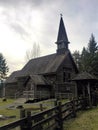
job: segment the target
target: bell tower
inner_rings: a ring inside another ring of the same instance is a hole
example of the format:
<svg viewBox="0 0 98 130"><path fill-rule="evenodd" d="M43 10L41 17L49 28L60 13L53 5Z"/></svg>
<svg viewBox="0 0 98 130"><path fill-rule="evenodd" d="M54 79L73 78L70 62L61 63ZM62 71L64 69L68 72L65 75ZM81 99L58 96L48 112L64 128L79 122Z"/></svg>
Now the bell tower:
<svg viewBox="0 0 98 130"><path fill-rule="evenodd" d="M57 40L56 45L57 43L57 54L64 54L67 49L68 51L68 45L69 43L66 31L63 20L62 13L61 15L59 27Z"/></svg>

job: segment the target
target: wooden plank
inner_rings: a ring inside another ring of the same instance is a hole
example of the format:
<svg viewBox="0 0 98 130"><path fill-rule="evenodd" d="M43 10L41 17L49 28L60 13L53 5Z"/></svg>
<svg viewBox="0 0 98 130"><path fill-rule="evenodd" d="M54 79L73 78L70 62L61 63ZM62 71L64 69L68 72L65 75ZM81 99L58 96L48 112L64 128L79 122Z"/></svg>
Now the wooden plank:
<svg viewBox="0 0 98 130"><path fill-rule="evenodd" d="M53 119L56 119L54 118L58 115L57 114L53 114L53 115L47 118L40 121L32 126L32 128L36 128L38 126L48 122Z"/></svg>
<svg viewBox="0 0 98 130"><path fill-rule="evenodd" d="M64 129L63 128L63 121L74 112L76 112L76 110L79 106L80 108L80 102L81 104L80 100L75 100L72 102L73 101L69 102L68 102L62 105L59 101L59 103L58 105L56 101L55 103L55 107L52 108L48 110L42 111L40 113L34 114L36 115L31 115L31 112L29 112L28 111L27 116L26 118L24 113L21 113L21 117L22 119L16 121L8 124L4 126L0 127L0 130L6 130L20 126L22 126L26 121L26 129L22 129L24 130L28 130L28 129L32 130L32 128L35 128L46 123L49 123L48 125L48 126L47 130L52 125L54 124L55 125L58 123L60 130ZM39 118L42 119L36 123L32 125L32 121L36 120L37 119ZM53 121L53 124L50 123L49 122L49 121ZM42 105L40 105L41 109L42 110ZM45 115L45 118L40 118L42 117L44 117ZM47 113L47 117L46 115Z"/></svg>
<svg viewBox="0 0 98 130"><path fill-rule="evenodd" d="M18 120L14 122L8 124L0 127L0 130L6 130L20 126L23 122L24 124L24 120L25 122L27 118L23 118L23 119Z"/></svg>

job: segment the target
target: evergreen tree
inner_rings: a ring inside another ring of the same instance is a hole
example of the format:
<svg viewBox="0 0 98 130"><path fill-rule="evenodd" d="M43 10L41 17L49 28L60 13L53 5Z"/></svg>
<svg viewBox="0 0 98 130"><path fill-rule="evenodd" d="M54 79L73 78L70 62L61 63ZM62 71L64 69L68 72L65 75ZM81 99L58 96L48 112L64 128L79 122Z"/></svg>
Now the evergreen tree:
<svg viewBox="0 0 98 130"><path fill-rule="evenodd" d="M6 60L3 56L1 52L0 54L0 80L2 80L6 78L7 73L9 69L7 65Z"/></svg>
<svg viewBox="0 0 98 130"><path fill-rule="evenodd" d="M85 71L93 74L98 73L98 50L97 41L96 43L95 38L93 34L91 34L91 37L88 44L87 48L83 47L82 54L81 52L80 65L80 69L79 67L80 71Z"/></svg>
<svg viewBox="0 0 98 130"><path fill-rule="evenodd" d="M79 51L75 51L73 54L73 57L80 72L83 71L85 71L95 75L98 77L98 48L97 43L93 34L92 33L87 47L85 48L84 46L80 55Z"/></svg>
<svg viewBox="0 0 98 130"><path fill-rule="evenodd" d="M81 54L80 65L80 71L88 71L88 65L89 67L88 63L88 59L89 55L87 50L84 46Z"/></svg>
<svg viewBox="0 0 98 130"><path fill-rule="evenodd" d="M96 43L95 38L93 34L91 34L91 37L88 44L88 51L90 55L94 55L98 49L97 42Z"/></svg>
<svg viewBox="0 0 98 130"><path fill-rule="evenodd" d="M97 70L98 66L98 62L97 64L98 58L98 50L97 41L96 43L95 38L93 34L91 34L91 37L88 44L88 51L89 55L88 59L89 67L89 72L93 74L98 73L98 68Z"/></svg>

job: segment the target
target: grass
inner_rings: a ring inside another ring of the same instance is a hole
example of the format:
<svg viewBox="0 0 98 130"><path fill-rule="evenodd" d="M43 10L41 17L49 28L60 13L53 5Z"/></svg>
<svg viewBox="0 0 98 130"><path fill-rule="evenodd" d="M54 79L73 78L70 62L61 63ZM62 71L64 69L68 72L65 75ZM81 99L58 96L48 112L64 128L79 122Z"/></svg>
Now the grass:
<svg viewBox="0 0 98 130"><path fill-rule="evenodd" d="M15 100L13 99L7 99L7 101L2 101L2 98L0 98L0 115L3 115L9 117L7 116L11 116L15 115L16 117L17 118L13 118L6 120L0 120L0 126L7 124L10 122L14 121L15 120L19 119L19 110L17 109L14 110L13 108L13 110L9 109L8 109L5 107L13 103L14 103Z"/></svg>
<svg viewBox="0 0 98 130"><path fill-rule="evenodd" d="M0 106L3 106L11 104L16 100L13 99L7 99L7 101L3 101L2 97L1 99L0 97Z"/></svg>
<svg viewBox="0 0 98 130"><path fill-rule="evenodd" d="M86 111L81 111L77 113L77 118L70 119L64 122L64 129L67 130L98 130L98 107L92 109L90 109ZM0 99L0 115L11 116L15 115L17 117L15 118L6 120L2 120L2 122L0 119L0 126L7 124L20 118L20 110L18 109L11 109L3 108L3 106L6 106L11 104L16 100L11 99L7 99L7 101L6 102L2 102L2 99ZM34 105L36 104L32 105L34 104L24 104L23 107L27 110L32 110L32 112L39 112L40 110L39 104L43 104L44 108L44 110L47 109L49 109L51 105L52 107L54 103L55 102L51 100L49 101L43 101L38 104ZM62 103L64 103L68 101L69 100L62 100Z"/></svg>
<svg viewBox="0 0 98 130"><path fill-rule="evenodd" d="M7 105L8 106L14 103L15 100L13 99L6 99L8 100L4 102L4 100L3 102L1 98L0 101L0 115L9 116L16 116L16 118L9 119L5 120L0 120L0 126L5 125L16 120L20 119L20 109L7 109ZM44 100L46 101L42 101L36 104L23 104L23 107L27 110L31 110L32 112L32 114L40 112L40 105L38 104L43 104L43 110L49 109L54 106L54 101L52 100ZM68 101L69 100L62 100L62 103L64 103Z"/></svg>
<svg viewBox="0 0 98 130"><path fill-rule="evenodd" d="M98 107L90 110L78 112L77 117L78 118L74 118L69 120L65 122L64 127L65 130L98 130Z"/></svg>
<svg viewBox="0 0 98 130"><path fill-rule="evenodd" d="M0 126L7 124L16 120L19 119L19 110L18 109L14 110L10 110L5 109L1 110L0 109L0 114L6 116L14 116L12 115L16 116L16 118L12 118L5 120L1 120L0 122Z"/></svg>
<svg viewBox="0 0 98 130"><path fill-rule="evenodd" d="M9 119L5 120L0 120L0 126L5 125L16 120L20 119L20 109L9 109L6 107L14 103L15 100L13 99L7 99L7 101L2 101L2 99L0 99L0 115L9 116L16 116L16 118ZM53 102L50 100L51 101L46 102L48 101L43 101L38 104L34 104L35 105L31 104L23 104L23 106L26 110L30 110L33 112L31 113L36 113L40 112L40 105L39 104L43 104L43 110L48 109L49 109L52 104L53 106Z"/></svg>

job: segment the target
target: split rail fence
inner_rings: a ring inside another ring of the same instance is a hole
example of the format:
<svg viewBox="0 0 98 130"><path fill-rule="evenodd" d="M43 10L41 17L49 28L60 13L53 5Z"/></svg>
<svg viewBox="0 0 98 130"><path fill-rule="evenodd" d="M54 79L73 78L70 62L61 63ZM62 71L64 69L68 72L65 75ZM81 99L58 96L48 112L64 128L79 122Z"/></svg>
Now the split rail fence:
<svg viewBox="0 0 98 130"><path fill-rule="evenodd" d="M33 114L32 113L31 111L27 111L23 109L20 110L20 119L16 121L1 127L0 126L0 130L63 130L63 124L65 120L71 117L76 117L76 112L81 109L85 109L86 105L87 99L82 99L78 100L73 100L63 104L60 103L62 102L57 102L56 100L55 104L56 105L52 108L48 110L43 111L43 107L41 107L41 112L36 114L31 115Z"/></svg>

